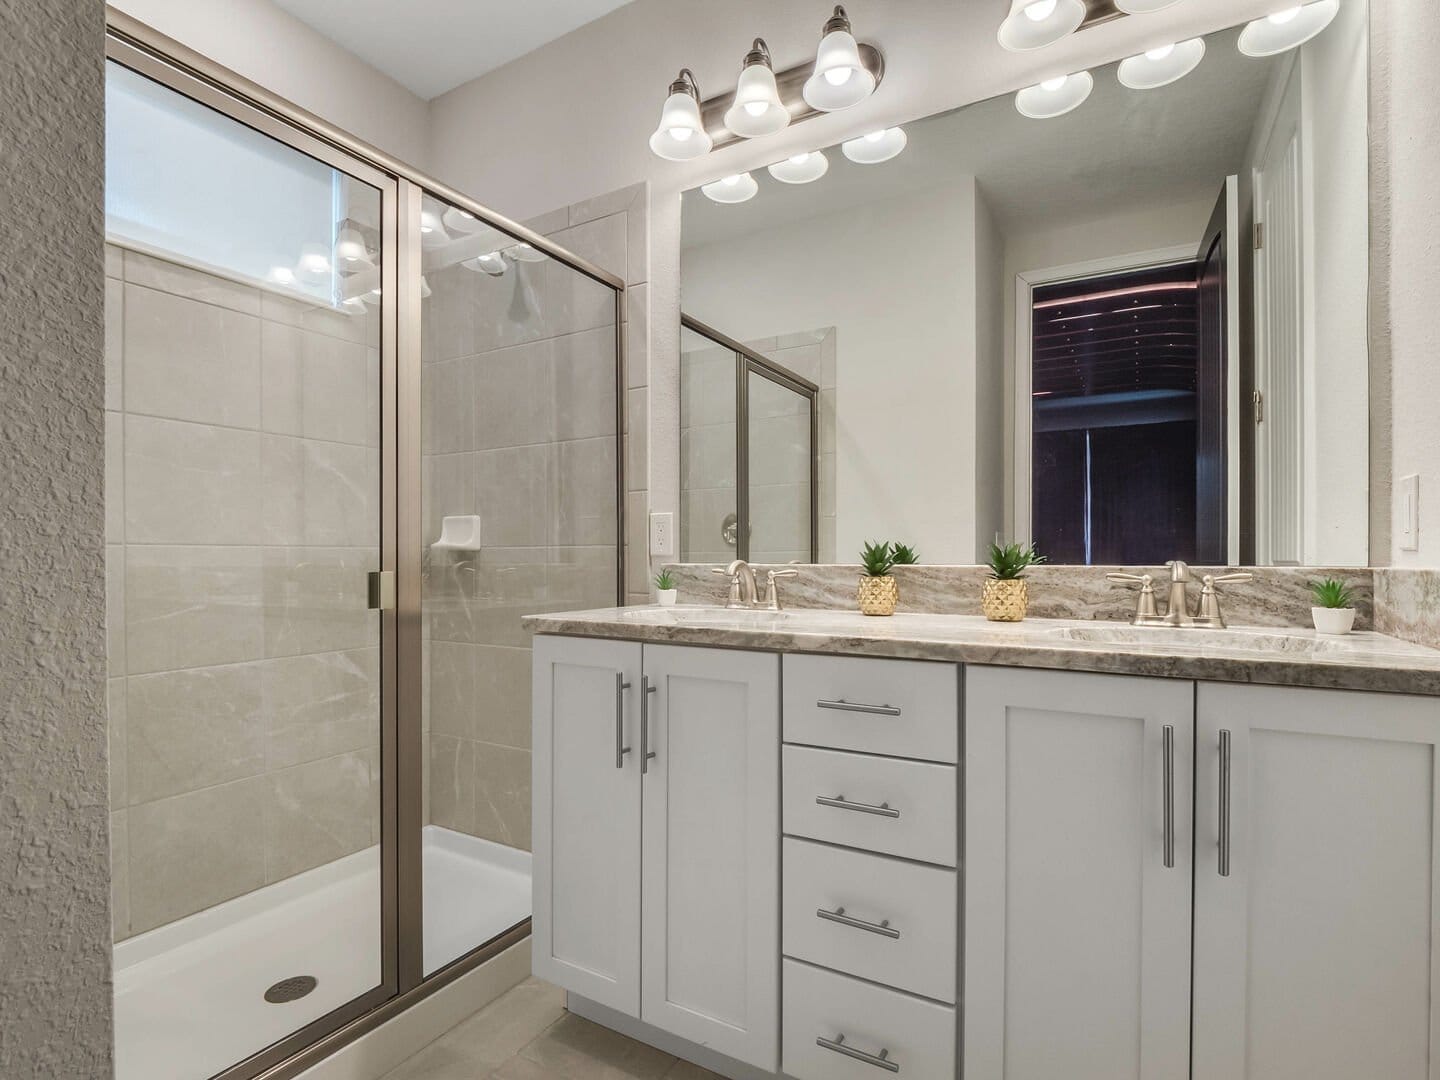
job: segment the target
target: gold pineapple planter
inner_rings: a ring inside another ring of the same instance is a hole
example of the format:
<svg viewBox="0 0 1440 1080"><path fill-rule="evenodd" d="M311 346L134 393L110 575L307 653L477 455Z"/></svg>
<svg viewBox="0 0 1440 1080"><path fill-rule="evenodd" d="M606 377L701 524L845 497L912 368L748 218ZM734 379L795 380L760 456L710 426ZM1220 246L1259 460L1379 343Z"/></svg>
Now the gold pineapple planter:
<svg viewBox="0 0 1440 1080"><path fill-rule="evenodd" d="M898 601L898 584L893 576L871 576L865 575L858 578L857 597L860 611L867 616L889 616L894 614Z"/></svg>
<svg viewBox="0 0 1440 1080"><path fill-rule="evenodd" d="M1023 579L1005 579L989 578L983 584L981 602L983 612L989 621L1016 622L1024 620L1028 605L1028 593L1027 582Z"/></svg>

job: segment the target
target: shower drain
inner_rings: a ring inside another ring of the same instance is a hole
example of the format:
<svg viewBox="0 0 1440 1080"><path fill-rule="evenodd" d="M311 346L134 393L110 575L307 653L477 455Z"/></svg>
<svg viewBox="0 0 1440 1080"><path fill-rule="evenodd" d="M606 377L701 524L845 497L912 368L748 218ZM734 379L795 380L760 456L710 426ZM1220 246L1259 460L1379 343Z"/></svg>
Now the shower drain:
<svg viewBox="0 0 1440 1080"><path fill-rule="evenodd" d="M309 975L297 975L282 980L269 987L264 994L265 1001L274 1004L286 1003L305 997L317 987L317 979Z"/></svg>

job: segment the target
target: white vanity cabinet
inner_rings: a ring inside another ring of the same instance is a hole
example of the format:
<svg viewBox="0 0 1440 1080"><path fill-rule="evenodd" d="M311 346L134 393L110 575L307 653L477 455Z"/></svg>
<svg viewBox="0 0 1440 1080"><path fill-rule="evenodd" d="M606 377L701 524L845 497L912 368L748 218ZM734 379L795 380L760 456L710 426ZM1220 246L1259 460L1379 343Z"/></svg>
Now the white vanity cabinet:
<svg viewBox="0 0 1440 1080"><path fill-rule="evenodd" d="M779 658L776 654L541 636L534 643L534 898L532 964L535 974L610 1009L760 1069L776 1070L779 1056Z"/></svg>
<svg viewBox="0 0 1440 1080"><path fill-rule="evenodd" d="M992 1080L1117 1080L1183 1080L1189 1073L1193 684L1186 681L968 666L964 747L965 837L964 1075Z"/></svg>
<svg viewBox="0 0 1440 1080"><path fill-rule="evenodd" d="M1197 822L1194 1001L1194 1080L1268 1080L1272 1078L1426 1080L1440 1075L1440 818L1437 813L1436 747L1440 737L1440 699L1343 691L1200 684L1197 702Z"/></svg>

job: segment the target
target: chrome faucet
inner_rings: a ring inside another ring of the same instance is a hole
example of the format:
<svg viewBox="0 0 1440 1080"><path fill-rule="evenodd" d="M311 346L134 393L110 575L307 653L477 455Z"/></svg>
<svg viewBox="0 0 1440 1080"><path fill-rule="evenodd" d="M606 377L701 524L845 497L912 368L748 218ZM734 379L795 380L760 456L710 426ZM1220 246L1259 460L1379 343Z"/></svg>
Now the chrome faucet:
<svg viewBox="0 0 1440 1080"><path fill-rule="evenodd" d="M1158 612L1152 574L1135 575L1118 572L1107 573L1107 580L1119 582L1135 582L1141 585L1132 624L1138 626L1194 627L1224 629L1226 624L1220 609L1217 583L1253 580L1253 573L1242 571L1219 575L1203 575L1202 590L1196 615L1190 615L1188 601L1188 585L1191 580L1191 569L1183 560L1173 560L1165 564L1171 575L1166 610L1163 614Z"/></svg>

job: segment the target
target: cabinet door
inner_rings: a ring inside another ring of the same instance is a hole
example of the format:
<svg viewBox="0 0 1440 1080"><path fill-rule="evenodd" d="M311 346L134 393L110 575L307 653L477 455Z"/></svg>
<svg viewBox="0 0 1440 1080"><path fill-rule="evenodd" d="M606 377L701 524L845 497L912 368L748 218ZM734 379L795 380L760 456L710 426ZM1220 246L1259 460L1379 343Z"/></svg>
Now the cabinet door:
<svg viewBox="0 0 1440 1080"><path fill-rule="evenodd" d="M631 1016L640 1015L640 883L641 789L638 744L641 683L641 645L634 643L542 636L535 640L533 663L533 896L532 970L540 977Z"/></svg>
<svg viewBox="0 0 1440 1080"><path fill-rule="evenodd" d="M1106 675L967 667L964 736L965 820L964 1075L989 1080L1183 1080L1188 1077L1192 860L1193 683Z"/></svg>
<svg viewBox="0 0 1440 1080"><path fill-rule="evenodd" d="M1359 1077L1428 1080L1440 1076L1440 995L1436 983L1440 854L1434 750L1440 734L1440 703L1436 699L1340 691L1201 684L1198 691L1194 1045L1194 1080L1354 1080ZM1228 823L1228 867L1221 843Z"/></svg>
<svg viewBox="0 0 1440 1080"><path fill-rule="evenodd" d="M643 676L649 689L647 747L652 753L644 779L642 962L642 1020L764 1070L778 1067L779 904L779 656L728 650L646 645Z"/></svg>

